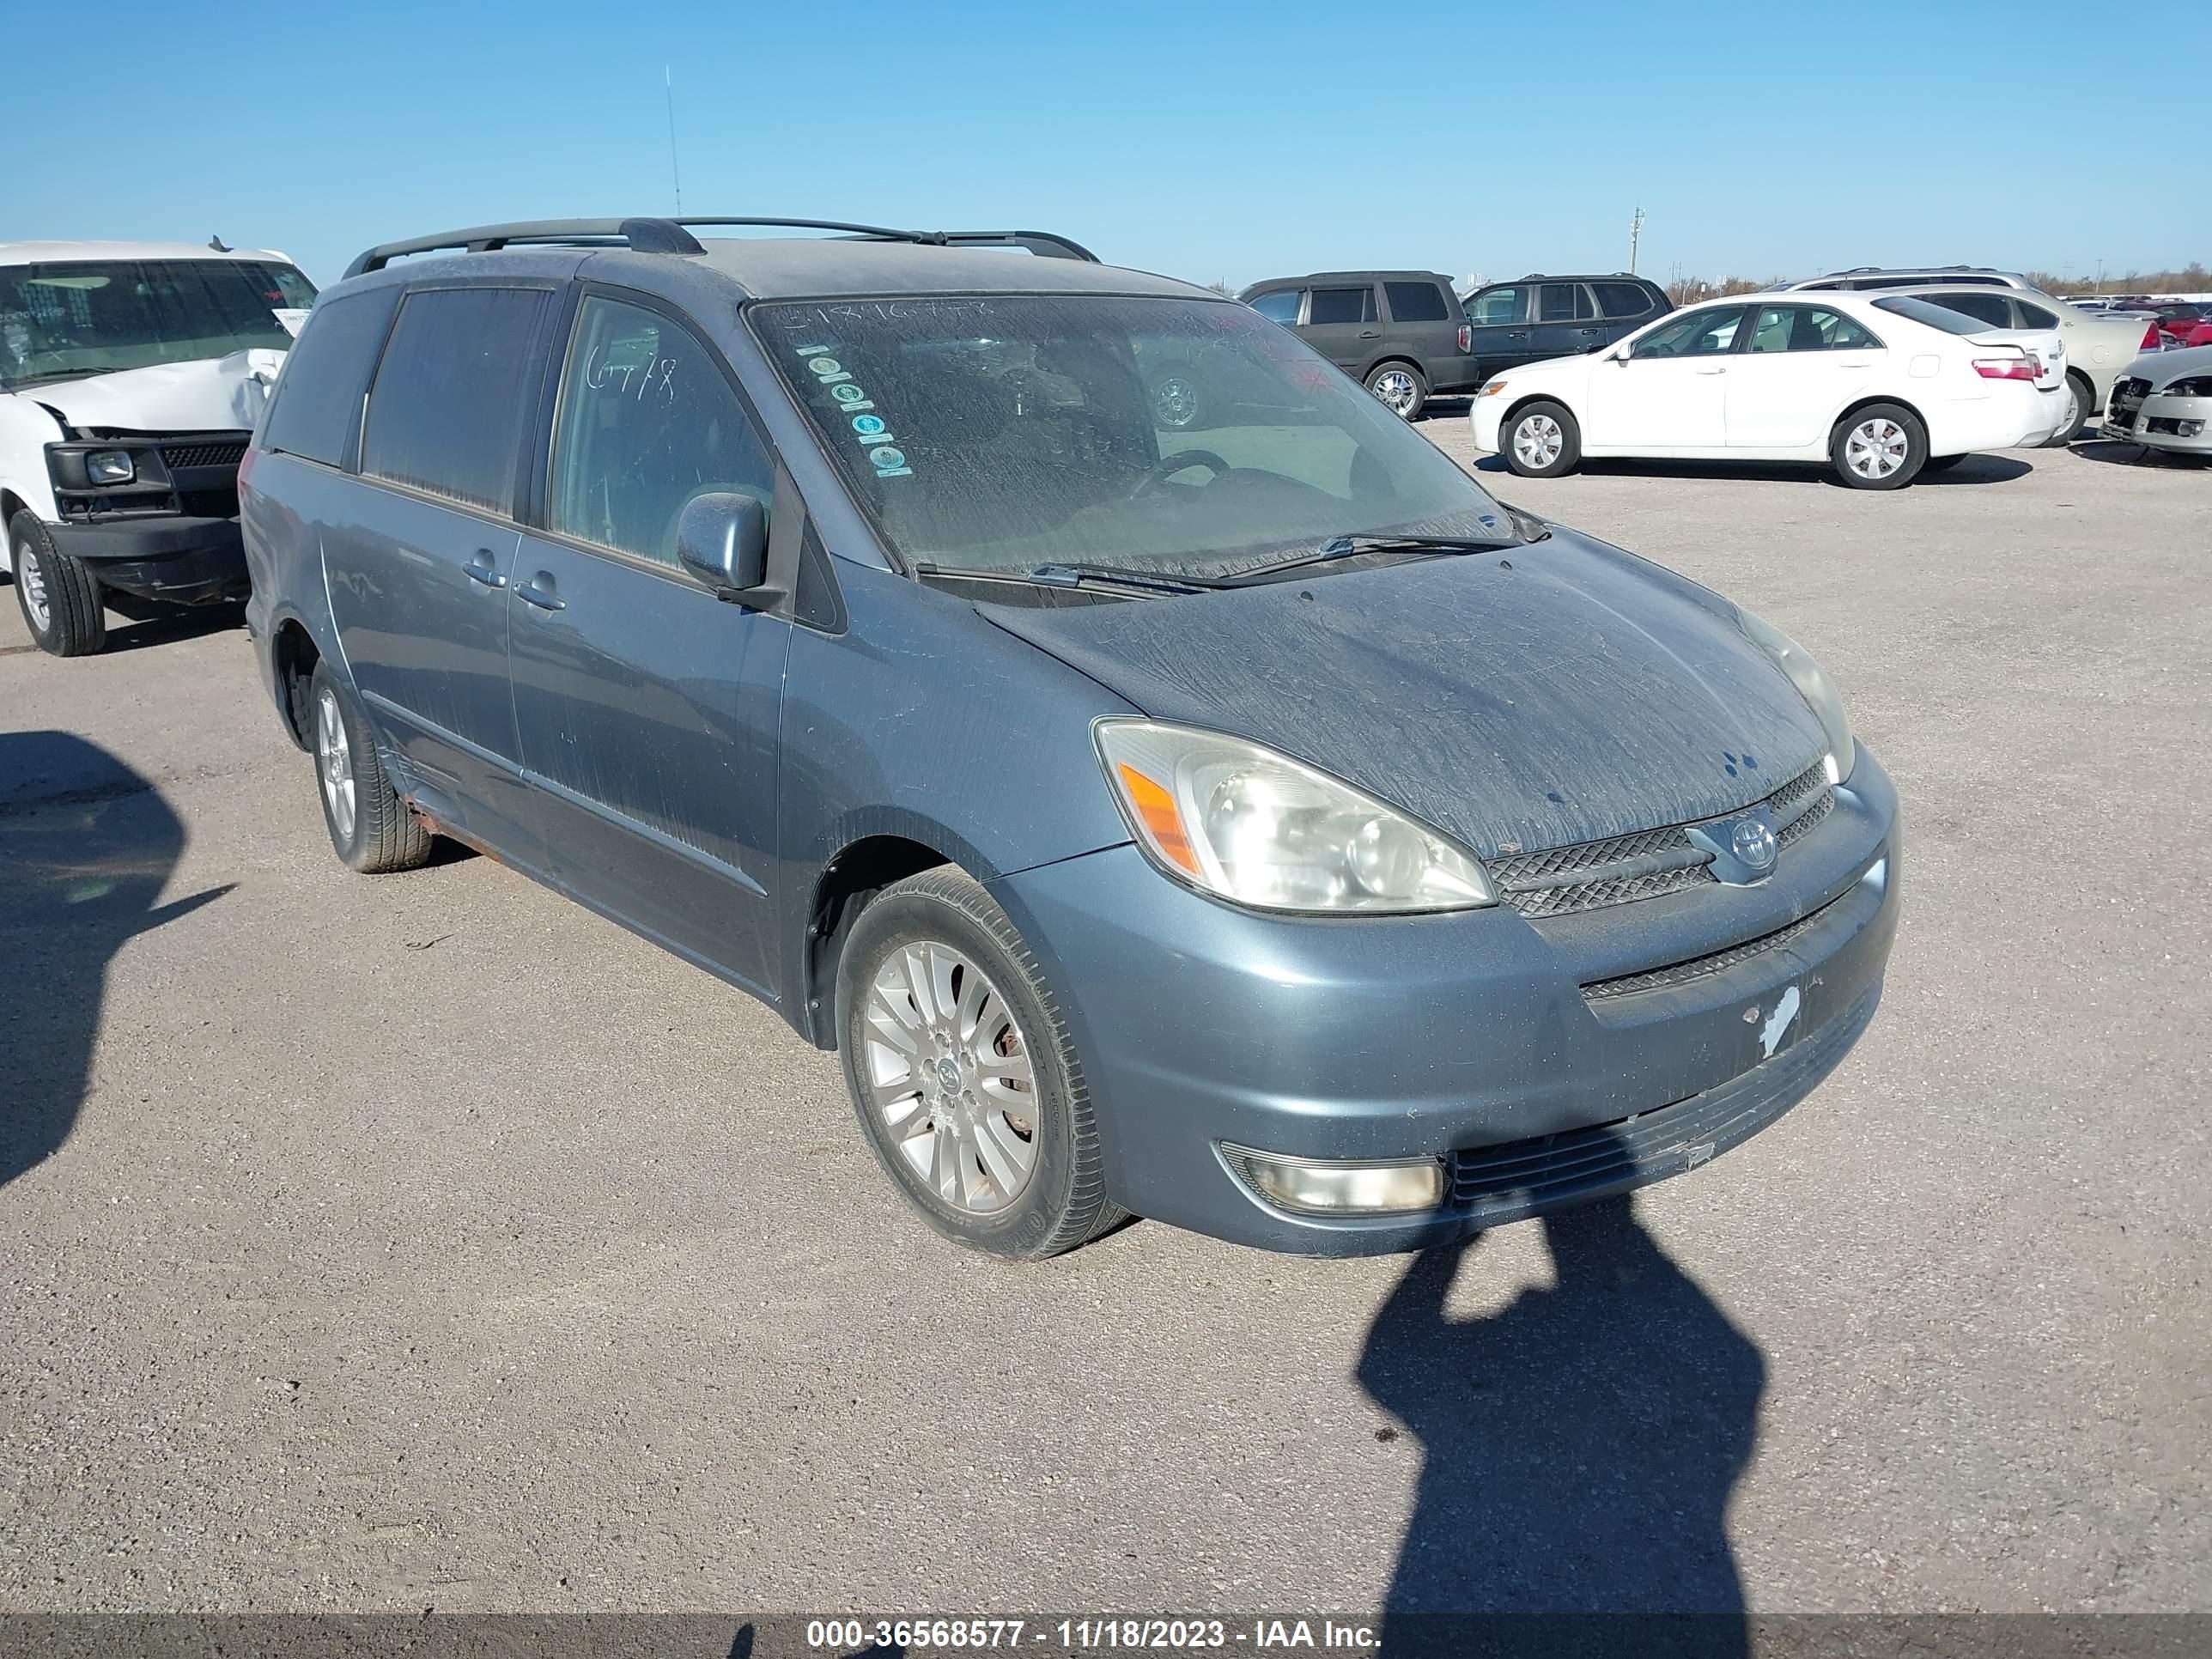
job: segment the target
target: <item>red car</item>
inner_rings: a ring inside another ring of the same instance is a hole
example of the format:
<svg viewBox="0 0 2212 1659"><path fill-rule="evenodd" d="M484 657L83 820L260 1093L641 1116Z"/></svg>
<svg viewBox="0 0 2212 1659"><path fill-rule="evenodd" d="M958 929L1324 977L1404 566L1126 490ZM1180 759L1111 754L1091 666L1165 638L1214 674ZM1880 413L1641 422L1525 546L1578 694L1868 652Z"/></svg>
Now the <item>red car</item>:
<svg viewBox="0 0 2212 1659"><path fill-rule="evenodd" d="M2212 345L2212 318L2190 325L2185 332L2178 337L2177 343L2184 347Z"/></svg>
<svg viewBox="0 0 2212 1659"><path fill-rule="evenodd" d="M2142 313L2167 337L2166 344L2187 343L2185 337L2208 319L2205 307L2193 303L2138 301L2114 305L2112 311ZM2160 343L2147 334L2144 349L2155 349Z"/></svg>

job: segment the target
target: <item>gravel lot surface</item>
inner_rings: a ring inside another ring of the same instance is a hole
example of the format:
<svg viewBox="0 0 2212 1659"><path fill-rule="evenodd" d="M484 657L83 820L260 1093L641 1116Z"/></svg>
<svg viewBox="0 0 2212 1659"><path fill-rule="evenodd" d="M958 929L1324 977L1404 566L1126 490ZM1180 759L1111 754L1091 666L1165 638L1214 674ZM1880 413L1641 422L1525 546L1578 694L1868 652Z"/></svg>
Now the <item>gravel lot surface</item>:
<svg viewBox="0 0 2212 1659"><path fill-rule="evenodd" d="M1507 499L1649 555L1758 608L1825 660L1904 795L1910 847L1906 913L1881 1016L1840 1072L1771 1132L1628 1206L1498 1231L1453 1261L1286 1260L1140 1224L1041 1269L959 1254L902 1207L860 1145L835 1069L763 1008L482 857L368 880L330 856L310 778L258 690L243 632L120 627L109 655L57 662L0 623L0 1607L202 1609L1364 1610L1400 1605L1871 1610L2212 1609L2212 1130L2207 1124L2212 922L2212 475L2099 445L1977 460L1900 495L1849 492L1805 471L1615 466L1545 484L1481 472ZM1423 428L1466 460L1464 420L1444 414Z"/></svg>

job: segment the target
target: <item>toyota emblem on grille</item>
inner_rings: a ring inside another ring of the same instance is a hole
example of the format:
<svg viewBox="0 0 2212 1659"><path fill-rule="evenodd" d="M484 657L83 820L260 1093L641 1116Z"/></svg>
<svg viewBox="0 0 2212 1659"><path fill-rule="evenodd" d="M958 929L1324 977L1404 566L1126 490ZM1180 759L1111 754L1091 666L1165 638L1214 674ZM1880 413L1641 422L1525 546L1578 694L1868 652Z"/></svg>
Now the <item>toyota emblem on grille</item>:
<svg viewBox="0 0 2212 1659"><path fill-rule="evenodd" d="M1730 850L1741 863L1751 870L1763 872L1773 866L1778 853L1778 842L1774 831L1763 818L1749 817L1739 821L1733 826L1730 835Z"/></svg>

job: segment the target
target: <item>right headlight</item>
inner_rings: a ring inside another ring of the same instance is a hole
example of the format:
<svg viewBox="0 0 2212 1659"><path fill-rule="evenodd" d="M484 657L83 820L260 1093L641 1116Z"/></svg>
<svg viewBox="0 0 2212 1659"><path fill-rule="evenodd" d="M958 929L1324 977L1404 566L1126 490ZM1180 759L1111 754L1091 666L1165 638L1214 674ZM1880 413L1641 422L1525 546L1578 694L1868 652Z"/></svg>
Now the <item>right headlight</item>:
<svg viewBox="0 0 2212 1659"><path fill-rule="evenodd" d="M1108 720L1097 724L1097 742L1109 785L1143 849L1166 873L1204 891L1249 908L1308 914L1396 914L1457 910L1495 904L1495 892L1476 859L1411 817L1338 780L1252 742L1197 729L1138 720Z"/></svg>
<svg viewBox="0 0 2212 1659"><path fill-rule="evenodd" d="M1817 662L1789 636L1751 612L1738 607L1735 614L1741 629L1774 661L1822 723L1827 739L1826 774L1830 783L1843 783L1850 774L1855 755L1854 739L1838 688Z"/></svg>

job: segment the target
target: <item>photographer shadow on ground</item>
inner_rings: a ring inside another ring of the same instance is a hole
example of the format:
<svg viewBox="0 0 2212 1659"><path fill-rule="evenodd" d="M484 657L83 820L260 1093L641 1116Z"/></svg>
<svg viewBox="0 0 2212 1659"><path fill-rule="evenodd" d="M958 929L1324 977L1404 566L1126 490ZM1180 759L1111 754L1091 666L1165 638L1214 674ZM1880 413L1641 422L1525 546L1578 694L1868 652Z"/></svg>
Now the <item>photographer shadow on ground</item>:
<svg viewBox="0 0 2212 1659"><path fill-rule="evenodd" d="M1456 1320L1445 1312L1450 1285L1476 1239L1425 1252L1413 1260L1373 1322L1358 1372L1362 1385L1419 1441L1425 1464L1385 1606L1385 1651L1743 1655L1747 1650L1743 1593L1726 1532L1726 1504L1753 1451L1765 1368L1760 1351L1650 1238L1626 1194L1542 1221L1556 1275L1553 1287L1529 1289L1495 1315ZM1509 1614L1474 1626L1438 1614Z"/></svg>
<svg viewBox="0 0 2212 1659"><path fill-rule="evenodd" d="M158 902L187 842L183 824L151 782L106 750L74 736L54 732L0 732L0 963L6 963L11 1014L0 1026L0 1186L40 1164L66 1141L88 1095L110 959L131 940L230 891L227 884L164 904Z"/></svg>

